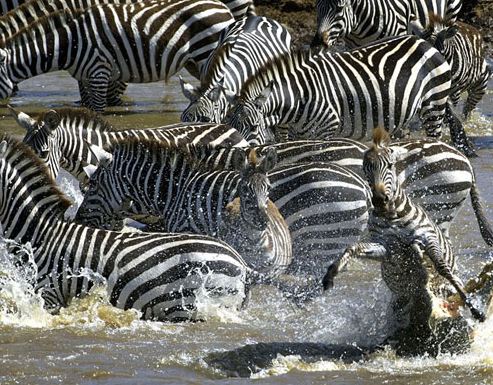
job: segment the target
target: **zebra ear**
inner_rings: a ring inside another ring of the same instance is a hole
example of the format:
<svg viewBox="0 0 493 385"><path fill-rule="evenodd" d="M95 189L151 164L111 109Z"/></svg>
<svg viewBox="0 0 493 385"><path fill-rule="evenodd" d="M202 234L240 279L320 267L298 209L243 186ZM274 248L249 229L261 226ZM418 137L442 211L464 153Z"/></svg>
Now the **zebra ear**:
<svg viewBox="0 0 493 385"><path fill-rule="evenodd" d="M232 152L231 163L233 167L235 170L240 172L244 170L247 164L246 153L247 152L243 149L239 148L235 148Z"/></svg>
<svg viewBox="0 0 493 385"><path fill-rule="evenodd" d="M419 37L423 37L425 33L425 29L419 20L414 16L414 18L410 21L409 26L410 32L415 35Z"/></svg>
<svg viewBox="0 0 493 385"><path fill-rule="evenodd" d="M221 94L225 92L224 85L223 87L224 79L223 77L217 84L217 85L213 87L213 89L209 92L209 96L212 101L213 102L217 102L219 99Z"/></svg>
<svg viewBox="0 0 493 385"><path fill-rule="evenodd" d="M37 126L37 121L29 116L28 114L15 110L11 105L7 105L8 109L9 109L11 114L19 125L24 128L28 132Z"/></svg>
<svg viewBox="0 0 493 385"><path fill-rule="evenodd" d="M410 151L405 148L400 146L391 146L390 149L391 149L396 161L402 160L406 155Z"/></svg>
<svg viewBox="0 0 493 385"><path fill-rule="evenodd" d="M56 130L60 123L61 119L57 111L53 110L49 110L44 116L44 121L48 129L52 131Z"/></svg>
<svg viewBox="0 0 493 385"><path fill-rule="evenodd" d="M457 26L453 25L454 26L451 26L445 30L444 29L442 36L444 41L445 40L452 38L459 32Z"/></svg>
<svg viewBox="0 0 493 385"><path fill-rule="evenodd" d="M3 48L0 48L0 64L4 64L6 60L8 55L7 54L7 50Z"/></svg>
<svg viewBox="0 0 493 385"><path fill-rule="evenodd" d="M259 171L266 173L273 169L276 166L277 162L277 152L275 148L273 147L265 147L262 151L262 159L259 164L258 167Z"/></svg>
<svg viewBox="0 0 493 385"><path fill-rule="evenodd" d="M90 164L89 164L85 166L84 165L83 169L88 178L90 179L94 173L97 169L97 166Z"/></svg>
<svg viewBox="0 0 493 385"><path fill-rule="evenodd" d="M256 98L254 102L255 105L260 108L266 101L272 92L274 84L274 80L271 80L268 85Z"/></svg>
<svg viewBox="0 0 493 385"><path fill-rule="evenodd" d="M98 162L98 166L106 167L111 163L113 159L113 155L109 152L98 146L92 144L86 141L85 141L89 148L89 150L92 154L97 160Z"/></svg>
<svg viewBox="0 0 493 385"><path fill-rule="evenodd" d="M6 154L8 146L7 140L6 142L5 140L0 143L0 157L2 157Z"/></svg>
<svg viewBox="0 0 493 385"><path fill-rule="evenodd" d="M187 82L183 80L184 79L180 76L179 75L180 85L183 93L186 98L191 101L195 101L200 96L198 88Z"/></svg>

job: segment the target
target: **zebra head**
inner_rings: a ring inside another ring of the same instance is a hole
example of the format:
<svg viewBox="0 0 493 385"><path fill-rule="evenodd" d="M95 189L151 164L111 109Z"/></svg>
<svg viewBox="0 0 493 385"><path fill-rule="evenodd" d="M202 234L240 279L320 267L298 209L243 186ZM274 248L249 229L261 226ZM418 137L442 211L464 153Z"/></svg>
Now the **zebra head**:
<svg viewBox="0 0 493 385"><path fill-rule="evenodd" d="M219 82L204 92L201 91L200 88L194 86L186 82L180 77L181 88L183 93L190 103L183 112L180 119L184 122L202 122L207 123L211 122L220 124L224 118L225 118L228 106L228 98L232 93L224 87L224 78Z"/></svg>
<svg viewBox="0 0 493 385"><path fill-rule="evenodd" d="M339 40L352 32L354 22L354 18L352 0L317 0L316 4L317 14L317 31L312 41L311 46L317 46L323 44L327 46L332 46Z"/></svg>
<svg viewBox="0 0 493 385"><path fill-rule="evenodd" d="M10 74L9 67L10 55L8 50L0 47L0 99L4 99L12 95L16 85L13 81Z"/></svg>
<svg viewBox="0 0 493 385"><path fill-rule="evenodd" d="M237 197L226 206L221 227L219 233L219 237L231 245L242 255L252 268L263 273L274 275L288 266L292 259L291 238L287 223L275 205L269 198L269 194L271 186L266 174L277 164L277 154L274 148L267 147L262 149L251 149L247 150L235 149L232 156L232 164L240 173L240 181L237 188Z"/></svg>
<svg viewBox="0 0 493 385"><path fill-rule="evenodd" d="M444 53L447 41L455 36L459 31L457 25L449 20L433 13L429 14L429 24L425 27L416 19L411 21L410 28L413 33L419 37L427 41L442 53Z"/></svg>
<svg viewBox="0 0 493 385"><path fill-rule="evenodd" d="M9 106L11 113L18 124L26 130L26 134L24 137L23 142L32 148L39 158L46 164L53 179L57 177L62 159L62 152L59 145L59 133L57 129L61 120L59 114L54 110L50 110L40 115L38 119L34 119L24 112L20 112Z"/></svg>
<svg viewBox="0 0 493 385"><path fill-rule="evenodd" d="M77 212L75 219L76 222L90 227L101 228L109 230L121 230L123 227L123 216L120 216L126 208L126 205L130 206L132 202L124 202L119 191L112 189L110 186L114 185L112 178L111 168L114 164L112 153L109 152L100 147L93 145L89 145L93 155L97 158L98 166L94 168L87 168L86 171L90 179L83 201Z"/></svg>
<svg viewBox="0 0 493 385"><path fill-rule="evenodd" d="M231 100L232 108L228 111L228 115L225 123L229 124L238 131L250 145L257 145L273 143L275 139L273 134L267 123L263 107L271 94L275 83L271 81L258 95L251 99L247 99L242 97L237 97L233 100Z"/></svg>
<svg viewBox="0 0 493 385"><path fill-rule="evenodd" d="M387 131L380 127L375 130L373 138L373 145L364 153L363 162L363 170L372 192L372 203L376 212L394 214L396 199L401 190L396 169L396 163L406 151L404 148L396 146L389 146L390 142L390 137Z"/></svg>

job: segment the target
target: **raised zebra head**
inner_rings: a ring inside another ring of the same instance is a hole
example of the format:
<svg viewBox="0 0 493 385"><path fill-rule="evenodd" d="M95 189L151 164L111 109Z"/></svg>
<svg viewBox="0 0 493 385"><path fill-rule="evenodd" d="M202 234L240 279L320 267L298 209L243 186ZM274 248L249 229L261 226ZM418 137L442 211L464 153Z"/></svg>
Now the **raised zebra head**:
<svg viewBox="0 0 493 385"><path fill-rule="evenodd" d="M57 177L62 159L62 154L59 144L58 133L57 129L60 123L60 115L54 110L50 110L40 115L37 120L32 118L27 113L17 111L13 108L9 106L11 112L18 124L26 130L26 134L24 137L23 142L31 147L41 160L47 165L50 174L54 179Z"/></svg>
<svg viewBox="0 0 493 385"><path fill-rule="evenodd" d="M327 46L331 46L339 40L351 33L354 25L354 18L352 0L317 0L316 4L317 14L317 31L312 41L311 46L317 46L323 44Z"/></svg>
<svg viewBox="0 0 493 385"><path fill-rule="evenodd" d="M404 148L396 146L389 146L390 142L390 137L387 131L380 127L374 130L373 142L372 146L364 153L363 162L363 170L372 192L372 204L377 212L392 214L395 210L395 199L400 190L400 183L398 179L396 168L396 163L406 151Z"/></svg>
<svg viewBox="0 0 493 385"><path fill-rule="evenodd" d="M13 92L16 85L11 78L11 75L9 69L9 65L10 55L8 50L0 47L0 99L4 99L12 95Z"/></svg>
<svg viewBox="0 0 493 385"><path fill-rule="evenodd" d="M229 111L225 122L235 128L247 141L251 145L272 144L275 140L274 135L271 130L267 125L265 113L263 111L263 107L271 94L275 83L272 80L258 95L251 99L247 100L242 97L237 97L231 101L232 107Z"/></svg>
<svg viewBox="0 0 493 385"><path fill-rule="evenodd" d="M180 119L184 122L202 122L206 123L211 122L220 124L225 117L228 107L228 97L233 96L229 90L225 89L223 79L212 87L205 91L186 82L180 77L181 88L183 93L190 103L183 112Z"/></svg>

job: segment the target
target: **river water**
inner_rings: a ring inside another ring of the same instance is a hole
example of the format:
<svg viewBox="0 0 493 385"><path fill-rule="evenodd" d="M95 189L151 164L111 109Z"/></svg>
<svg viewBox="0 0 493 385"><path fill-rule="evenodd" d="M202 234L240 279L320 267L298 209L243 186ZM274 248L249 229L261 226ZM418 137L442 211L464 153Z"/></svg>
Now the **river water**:
<svg viewBox="0 0 493 385"><path fill-rule="evenodd" d="M259 342L318 342L330 344L371 344L379 341L385 333L385 311L389 295L379 276L379 267L370 262L353 264L349 271L339 276L335 289L302 308L296 307L279 296L275 289L264 287L254 288L248 308L236 313L225 313L208 305L206 301L202 304L208 322L188 324L173 324L141 321L133 311L122 312L108 305L104 286L96 288L89 297L75 302L56 316L49 315L42 308L38 297L29 287L32 272L19 270L10 265L8 256L0 242L0 384L231 384L463 384L493 384L493 314L485 323L475 326L475 338L470 352L462 355L442 355L437 358L397 358L390 350L374 353L361 362L347 364L337 359L307 363L298 356L277 356L268 367L246 379L232 379L207 364L203 359L208 353L224 351ZM105 115L113 123L121 127L141 127L161 125L178 121L180 112L186 105L176 76L167 84L131 85L126 94L124 106L107 110ZM21 83L18 95L10 100L11 105L29 113L39 112L50 107L73 106L78 97L77 83L63 73L53 73ZM489 90L466 128L480 147L480 157L472 160L489 218L493 221L493 190L490 185L493 167L493 81ZM483 241L468 202L451 229L452 240L457 254L462 278L466 279L478 272L482 263L493 259L493 254ZM9 115L5 104L0 104L0 130L20 137L24 134ZM72 199L80 200L80 196L70 177L63 176L58 179L63 189Z"/></svg>

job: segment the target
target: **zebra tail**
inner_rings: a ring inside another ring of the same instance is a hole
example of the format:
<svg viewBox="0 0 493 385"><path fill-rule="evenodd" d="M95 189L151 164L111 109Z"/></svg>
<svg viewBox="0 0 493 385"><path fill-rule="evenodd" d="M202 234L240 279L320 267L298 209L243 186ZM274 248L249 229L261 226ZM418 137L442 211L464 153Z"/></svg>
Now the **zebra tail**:
<svg viewBox="0 0 493 385"><path fill-rule="evenodd" d="M472 186L470 190L471 204L473 208L479 227L482 237L488 246L493 246L493 229L487 218L485 214L484 206L481 199L475 177Z"/></svg>

